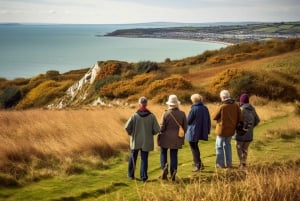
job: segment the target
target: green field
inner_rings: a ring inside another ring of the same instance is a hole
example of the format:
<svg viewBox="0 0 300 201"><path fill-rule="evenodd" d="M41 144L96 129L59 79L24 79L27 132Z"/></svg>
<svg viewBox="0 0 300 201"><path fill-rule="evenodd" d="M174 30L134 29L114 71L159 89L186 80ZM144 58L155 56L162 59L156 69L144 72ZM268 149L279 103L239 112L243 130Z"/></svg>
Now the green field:
<svg viewBox="0 0 300 201"><path fill-rule="evenodd" d="M175 200L189 200L186 197L190 188L199 188L204 186L217 185L212 182L212 178L221 177L231 172L232 174L242 172L237 167L238 161L233 140L232 142L233 158L233 163L235 167L231 170L216 170L214 165L215 161L215 152L214 145L215 135L212 133L208 142L200 142L201 157L205 165L205 170L200 173L192 173L192 156L187 142L185 143L184 148L179 151L179 164L177 177L175 183L168 181L161 181L159 178L160 174L159 161L159 153L158 148L149 154L149 181L143 183L138 180L134 181L127 179L127 152L121 153L119 157L114 158L109 161L109 166L105 169L85 169L84 172L70 176L62 175L52 178L34 182L23 187L0 187L0 200L14 201L45 200L145 200L160 200L165 197L167 201L172 198L174 193L178 193ZM299 154L300 149L299 130L294 133L287 126L288 135L283 135L284 132L273 132L280 130L295 116L284 114L270 120L262 122L255 130L255 139L250 147L249 160L249 168L259 166L266 164L282 164L290 161L295 161L300 159ZM136 177L139 177L139 165L136 171ZM181 198L177 197L179 193L183 196ZM299 177L299 171L297 176Z"/></svg>

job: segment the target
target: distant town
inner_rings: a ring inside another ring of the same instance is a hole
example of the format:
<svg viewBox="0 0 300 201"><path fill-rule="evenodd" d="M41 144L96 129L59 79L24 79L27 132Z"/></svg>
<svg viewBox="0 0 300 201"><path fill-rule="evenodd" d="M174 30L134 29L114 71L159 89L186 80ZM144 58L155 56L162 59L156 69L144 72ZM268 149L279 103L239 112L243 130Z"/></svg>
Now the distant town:
<svg viewBox="0 0 300 201"><path fill-rule="evenodd" d="M242 25L222 25L218 26L196 27L187 26L183 27L157 28L146 28L124 29L117 30L113 32L107 34L104 36L138 37L147 38L157 38L180 39L192 40L211 41L229 43L236 44L234 43L249 42L258 41L272 39L277 39L300 38L300 22L282 22L280 23L258 23Z"/></svg>

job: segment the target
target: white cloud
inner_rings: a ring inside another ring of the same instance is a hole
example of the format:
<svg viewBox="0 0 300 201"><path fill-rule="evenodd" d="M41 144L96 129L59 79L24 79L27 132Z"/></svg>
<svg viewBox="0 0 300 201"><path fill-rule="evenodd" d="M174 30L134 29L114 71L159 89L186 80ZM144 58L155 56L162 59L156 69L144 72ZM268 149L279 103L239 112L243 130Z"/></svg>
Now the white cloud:
<svg viewBox="0 0 300 201"><path fill-rule="evenodd" d="M139 22L162 21L193 22L237 21L293 21L300 20L300 13L299 15L300 6L297 0L288 0L284 1L274 0L246 0L242 1L232 0L188 0L184 1L180 0L87 0L63 0L0 0L1 7L0 16L0 22L21 22L64 23L128 23Z"/></svg>

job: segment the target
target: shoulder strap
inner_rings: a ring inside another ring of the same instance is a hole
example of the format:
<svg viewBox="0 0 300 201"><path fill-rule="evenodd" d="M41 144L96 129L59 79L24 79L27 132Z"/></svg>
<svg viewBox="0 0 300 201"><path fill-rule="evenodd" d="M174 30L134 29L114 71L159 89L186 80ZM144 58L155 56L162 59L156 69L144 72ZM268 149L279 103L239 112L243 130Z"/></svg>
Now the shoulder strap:
<svg viewBox="0 0 300 201"><path fill-rule="evenodd" d="M173 115L171 111L170 114L171 116L179 127L181 126Z"/></svg>

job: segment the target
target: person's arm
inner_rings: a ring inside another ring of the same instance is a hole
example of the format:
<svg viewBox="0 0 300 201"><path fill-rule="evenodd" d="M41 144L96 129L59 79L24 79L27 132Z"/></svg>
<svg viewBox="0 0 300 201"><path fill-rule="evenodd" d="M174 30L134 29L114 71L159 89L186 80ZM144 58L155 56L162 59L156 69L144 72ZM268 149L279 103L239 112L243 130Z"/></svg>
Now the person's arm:
<svg viewBox="0 0 300 201"><path fill-rule="evenodd" d="M155 135L160 132L160 127L158 122L155 116L153 114L153 119L154 117L153 122L152 134Z"/></svg>
<svg viewBox="0 0 300 201"><path fill-rule="evenodd" d="M216 121L220 120L221 116L221 108L219 108L217 112L213 115L213 120L217 120Z"/></svg>
<svg viewBox="0 0 300 201"><path fill-rule="evenodd" d="M125 130L127 131L128 135L132 135L133 131L133 126L134 128L133 124L134 120L134 116L135 115L131 116L128 120L125 125Z"/></svg>

